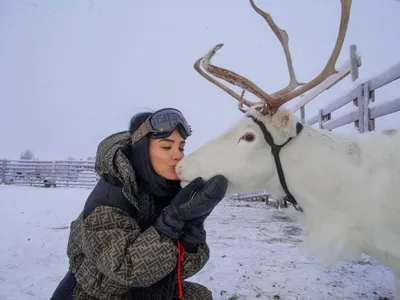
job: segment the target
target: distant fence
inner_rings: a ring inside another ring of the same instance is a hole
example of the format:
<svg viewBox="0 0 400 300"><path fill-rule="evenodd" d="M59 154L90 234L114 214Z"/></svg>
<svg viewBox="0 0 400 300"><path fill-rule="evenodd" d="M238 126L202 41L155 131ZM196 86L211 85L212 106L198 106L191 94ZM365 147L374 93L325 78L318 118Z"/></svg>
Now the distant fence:
<svg viewBox="0 0 400 300"><path fill-rule="evenodd" d="M371 109L370 104L375 101L375 91L380 88L400 78L400 63L398 63L381 74L362 83L349 92L345 95L337 99L325 107L319 110L319 113L306 121L304 122L310 125L319 123L319 128L323 129L330 130L349 124L353 122L358 129L360 133L375 130L375 119L392 113L400 111L400 96L387 102L381 104L375 105ZM354 106L354 110L344 115L334 119L331 119L331 113L349 103L353 102Z"/></svg>
<svg viewBox="0 0 400 300"><path fill-rule="evenodd" d="M228 195L226 198L228 200L232 200L237 201L237 200L249 202L264 202L265 204L266 205L274 207L279 209L280 208L286 208L291 204L287 201L286 197L274 197L266 191L262 191L258 192L240 193Z"/></svg>
<svg viewBox="0 0 400 300"><path fill-rule="evenodd" d="M266 192L252 192L250 193L243 193L233 194L229 196L229 199L236 200L250 201L250 202L254 201L255 202L264 202L268 203L270 196L270 194Z"/></svg>
<svg viewBox="0 0 400 300"><path fill-rule="evenodd" d="M0 184L33 186L40 187L78 187L93 188L99 179L99 177L94 169L94 161L49 161L27 160L0 160ZM250 193L233 194L229 199L252 201L268 201L269 194L265 192L252 192Z"/></svg>
<svg viewBox="0 0 400 300"><path fill-rule="evenodd" d="M0 184L39 187L64 187L87 188L93 188L99 179L99 177L94 169L94 161L49 161L27 160L0 160ZM261 202L269 203L270 197L268 193L264 192L234 194L228 198L234 200Z"/></svg>
<svg viewBox="0 0 400 300"><path fill-rule="evenodd" d="M11 185L12 184L16 185L42 187L76 187L91 188L95 186L99 178L94 169L94 161L48 161L26 160L0 160L0 183Z"/></svg>

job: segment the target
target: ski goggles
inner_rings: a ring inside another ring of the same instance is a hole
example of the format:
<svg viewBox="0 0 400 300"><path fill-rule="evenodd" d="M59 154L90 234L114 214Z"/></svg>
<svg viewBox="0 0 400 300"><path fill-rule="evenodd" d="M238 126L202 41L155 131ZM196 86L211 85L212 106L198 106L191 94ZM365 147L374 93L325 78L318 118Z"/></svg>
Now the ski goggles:
<svg viewBox="0 0 400 300"><path fill-rule="evenodd" d="M138 141L146 135L149 135L155 138L163 138L169 136L176 128L185 140L192 132L191 128L187 121L183 115L179 110L171 108L166 108L157 111L148 117L144 123L132 134L132 145Z"/></svg>

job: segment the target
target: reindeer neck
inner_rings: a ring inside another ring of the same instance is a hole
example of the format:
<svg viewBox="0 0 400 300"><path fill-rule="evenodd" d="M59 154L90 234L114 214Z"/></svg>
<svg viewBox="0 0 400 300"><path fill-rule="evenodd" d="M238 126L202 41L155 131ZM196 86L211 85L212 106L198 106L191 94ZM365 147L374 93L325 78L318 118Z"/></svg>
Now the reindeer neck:
<svg viewBox="0 0 400 300"><path fill-rule="evenodd" d="M281 154L282 165L288 187L291 192L301 206L307 206L312 202L321 203L325 201L333 200L333 197L339 196L342 186L351 182L360 170L360 156L358 144L351 138L356 139L355 135L347 136L317 129L305 125L301 133L282 149Z"/></svg>

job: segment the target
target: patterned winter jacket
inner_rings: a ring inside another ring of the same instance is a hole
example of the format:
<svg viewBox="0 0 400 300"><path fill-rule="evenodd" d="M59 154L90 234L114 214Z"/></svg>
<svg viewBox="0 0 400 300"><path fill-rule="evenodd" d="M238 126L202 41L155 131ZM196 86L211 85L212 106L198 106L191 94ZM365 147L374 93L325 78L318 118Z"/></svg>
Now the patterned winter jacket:
<svg viewBox="0 0 400 300"><path fill-rule="evenodd" d="M109 174L124 183L122 189L108 184L101 180L90 196L94 200L87 202L84 210L76 220L72 222L67 252L70 262L70 271L74 274L80 290L87 291L80 296L76 291L74 295L74 300L83 299L123 300L129 299L128 290L137 287L149 287L176 270L178 259L178 249L176 243L171 239L161 234L152 226L142 232L137 221L130 212L119 205L114 205L112 200L122 196L131 207L136 207L135 196L137 189L133 170L128 160L121 150L123 146L130 142L130 136L127 131L110 136L101 142L98 149L95 168L100 175ZM184 253L184 259L181 268L181 280L191 277L203 268L209 258L209 247L204 243L195 253Z"/></svg>

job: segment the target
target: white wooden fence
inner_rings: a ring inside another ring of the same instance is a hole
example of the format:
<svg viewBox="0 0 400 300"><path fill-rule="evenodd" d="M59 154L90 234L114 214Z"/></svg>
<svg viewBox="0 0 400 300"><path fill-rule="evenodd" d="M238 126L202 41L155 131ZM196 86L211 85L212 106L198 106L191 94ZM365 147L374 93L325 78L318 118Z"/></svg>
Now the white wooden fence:
<svg viewBox="0 0 400 300"><path fill-rule="evenodd" d="M371 107L371 103L375 102L375 91L380 88L400 78L400 63L398 63L393 66L379 75L367 81L361 83L345 95L337 99L325 107L320 109L318 114L305 121L305 123L312 125L318 123L321 129L331 130L354 122L360 133L375 130L375 119L392 113L400 111L400 91L399 96L384 103L378 104L375 103L373 107ZM353 101L355 105L353 110L337 118L333 119L331 117L331 113L349 103Z"/></svg>
<svg viewBox="0 0 400 300"><path fill-rule="evenodd" d="M94 161L49 161L27 160L0 160L0 183L7 184L41 187L76 187L91 188L95 186L99 178L94 169Z"/></svg>

